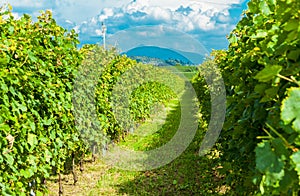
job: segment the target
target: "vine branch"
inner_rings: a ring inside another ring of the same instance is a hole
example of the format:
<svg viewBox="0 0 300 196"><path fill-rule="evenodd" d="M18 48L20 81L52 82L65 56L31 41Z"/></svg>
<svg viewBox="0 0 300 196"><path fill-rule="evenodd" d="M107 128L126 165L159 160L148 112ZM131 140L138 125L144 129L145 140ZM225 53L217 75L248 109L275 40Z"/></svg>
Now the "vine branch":
<svg viewBox="0 0 300 196"><path fill-rule="evenodd" d="M277 74L278 77L288 81L296 84L300 87L300 83L292 76L289 78L280 74Z"/></svg>

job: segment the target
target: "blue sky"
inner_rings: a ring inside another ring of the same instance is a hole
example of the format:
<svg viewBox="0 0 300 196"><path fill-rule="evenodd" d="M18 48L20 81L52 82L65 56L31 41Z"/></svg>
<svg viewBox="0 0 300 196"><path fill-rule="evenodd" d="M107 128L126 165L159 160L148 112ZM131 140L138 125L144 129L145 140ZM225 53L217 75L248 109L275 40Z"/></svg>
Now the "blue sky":
<svg viewBox="0 0 300 196"><path fill-rule="evenodd" d="M168 44L183 50L185 49L189 52L194 52L199 51L199 44L192 44L197 42L208 51L212 49L222 49L227 48L228 43L226 37L234 27L241 17L242 11L246 9L248 0L145 0L0 0L1 5L8 2L12 5L14 14L18 17L25 13L30 14L34 18L39 15L39 10L51 9L58 24L69 29L75 29L79 34L80 41L83 43L102 43L102 38L101 23L104 22L107 27L107 38L109 43L113 44L114 40L118 46L124 44L132 43L130 47L135 44L136 45L150 44L167 46ZM124 43L117 43L116 39L121 37Z"/></svg>

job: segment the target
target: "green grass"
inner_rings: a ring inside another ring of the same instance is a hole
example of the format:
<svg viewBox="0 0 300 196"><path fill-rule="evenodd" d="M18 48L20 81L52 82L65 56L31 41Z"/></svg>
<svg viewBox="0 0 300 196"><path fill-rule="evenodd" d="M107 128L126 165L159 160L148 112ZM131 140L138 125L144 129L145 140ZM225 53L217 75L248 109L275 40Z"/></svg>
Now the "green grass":
<svg viewBox="0 0 300 196"><path fill-rule="evenodd" d="M205 131L199 129L195 137L187 149L180 156L170 163L160 168L146 171L127 171L115 168L98 159L95 163L88 163L84 172L79 175L79 180L76 186L71 185L71 179L64 183L65 191L65 195L139 195L213 195L232 194L229 186L226 185L225 178L218 173L218 168L220 168L219 153L217 149L213 150L208 156L198 157L198 151ZM118 145L133 150L148 150L156 148L168 142L175 134L180 122L181 114L180 104L178 100L172 100L165 107L153 114L151 119L146 122L131 134L125 137L125 140L120 142ZM50 190L51 195L56 195L54 194L58 189L58 185L53 183ZM65 178L71 178L70 176Z"/></svg>
<svg viewBox="0 0 300 196"><path fill-rule="evenodd" d="M170 68L176 72L184 75L187 79L191 80L193 77L198 71L198 67L196 66L182 66L176 65L178 66L166 66L163 68Z"/></svg>
<svg viewBox="0 0 300 196"><path fill-rule="evenodd" d="M140 172L134 171L124 171L120 169L112 168L105 172L98 181L96 187L89 192L89 195L200 195L223 194L230 188L224 185L224 178L218 174L217 169L219 165L217 160L218 156L206 157L199 157L198 152L203 133L202 131L198 130L197 134L193 141L183 154L170 163L160 168L152 170ZM172 100L167 106L168 116L167 114L166 120L159 130L155 130L160 124L152 125L149 121L137 131L141 131L145 130L151 133L150 135L134 134L128 135L119 145L126 148L136 150L148 150L156 148L168 142L174 135L179 125L180 119L180 108L178 100Z"/></svg>
<svg viewBox="0 0 300 196"><path fill-rule="evenodd" d="M125 147L129 149L134 150L144 151L153 149L162 145L167 142L172 138L175 133L174 130L177 130L180 120L180 115L173 118L168 118L167 114L175 110L180 110L179 105L179 100L173 100L164 108L161 104L161 111L156 112L155 116L152 115L151 118L135 130L132 134L128 135L124 141L120 142L119 146Z"/></svg>

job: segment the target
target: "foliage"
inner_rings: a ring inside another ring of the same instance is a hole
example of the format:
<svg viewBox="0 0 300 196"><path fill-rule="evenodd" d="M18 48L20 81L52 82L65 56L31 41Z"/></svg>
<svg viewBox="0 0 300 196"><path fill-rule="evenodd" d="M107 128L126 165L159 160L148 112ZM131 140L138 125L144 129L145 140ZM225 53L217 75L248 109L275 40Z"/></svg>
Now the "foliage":
<svg viewBox="0 0 300 196"><path fill-rule="evenodd" d="M107 64L111 63L115 59L117 58L117 54L113 48L110 50L104 50L104 48L96 45L84 45L81 51L84 55L84 59L78 69L76 80L74 84L73 97L73 102L74 108L73 112L75 117L76 127L80 133L83 140L90 148L95 155L97 148L104 148L104 147L108 141L105 134L106 128L110 123L109 121L106 121L106 116L100 117L101 124L99 121L96 106L98 102L102 105L102 101L106 102L107 94L103 94L102 97L105 100L100 100L96 102L95 93L97 89L98 81L102 71L106 68Z"/></svg>
<svg viewBox="0 0 300 196"><path fill-rule="evenodd" d="M251 0L248 4L248 10L244 12L244 16L228 38L230 43L228 51L215 51L215 61L222 70L222 74L226 85L227 99L227 115L221 139L224 149L224 164L228 165L227 169L228 179L237 191L252 192L252 188L258 189L258 194L280 195L284 194L291 195L297 195L300 189L299 184L299 150L299 92L300 32L299 18L300 2L295 0L265 0L261 1ZM251 189L251 181L255 184Z"/></svg>
<svg viewBox="0 0 300 196"><path fill-rule="evenodd" d="M38 195L44 191L43 180L49 177L53 167L59 173L63 170L68 158L80 154L86 150L81 138L100 144L106 143L101 139L108 135L110 139L117 139L133 126L132 121L119 123L114 109L120 109L119 116L129 117L138 122L148 117L151 111L151 104L168 100L181 93L183 88L174 89L156 82L161 80L161 74L170 79L167 70L147 68L124 56L119 56L113 51L107 51L93 46L83 48L80 52L76 47L78 40L74 31L69 32L57 25L49 11L42 13L34 23L27 14L17 20L12 16L11 8L2 7L0 13L0 106L0 147L1 151L0 162L0 186L2 195L25 195L33 188ZM214 77L212 64L217 64L221 68L226 87L227 99L227 117L220 140L223 152L222 172L226 173L227 182L233 191L247 194L294 195L299 194L300 166L300 116L299 112L300 88L299 76L300 48L300 29L299 18L300 2L296 0L251 0L248 4L248 10L244 12L244 16L228 37L230 43L228 51L215 51L215 60L209 60L202 65L202 69L192 81L201 104L199 112L201 128L207 128L211 112L209 94L219 92L206 82ZM79 132L94 126L92 122L81 122L77 115L90 115L90 104L96 105L96 116L99 121L97 133L80 134L75 127L75 119ZM85 60L78 70L80 74L76 80L79 90L76 95L78 100L72 103L72 95L76 71L83 58L86 54ZM124 80L123 75L136 68L131 79ZM82 105L83 111L72 111L73 105ZM92 101L87 103L79 94L89 95ZM155 78L154 82L147 80L148 76ZM172 82L183 83L173 77ZM127 97L132 102L126 106ZM96 88L82 88L90 85ZM123 109L130 108L129 113ZM173 181L174 186L178 181Z"/></svg>
<svg viewBox="0 0 300 196"><path fill-rule="evenodd" d="M199 125L200 123L202 129L207 130L211 112L210 88L208 83L206 81L205 76L210 76L213 71L213 65L216 63L211 59L206 59L198 68L198 72L196 73L192 79L192 84L194 88L197 95L199 102L200 100L198 116L199 116Z"/></svg>
<svg viewBox="0 0 300 196"><path fill-rule="evenodd" d="M145 84L140 86L135 90L133 92L131 97L130 106L131 114L133 119L139 122L140 121L145 121L145 119L150 117L151 110L153 109L153 105L158 102L165 102L171 99L172 98L176 97L176 95L171 89L167 89L164 85L157 82L149 82Z"/></svg>
<svg viewBox="0 0 300 196"><path fill-rule="evenodd" d="M82 144L79 140L79 135L75 129L73 116L71 112L72 106L72 85L76 68L83 57L75 47L78 43L77 36L73 31L69 32L57 25L50 11L42 12L37 21L33 22L29 16L25 15L18 19L14 19L11 12L11 6L1 8L0 13L0 83L1 88L0 105L0 147L1 151L0 160L0 183L2 195L26 195L32 189L36 189L36 194L43 190L43 180L52 173L52 167L56 168L58 172L62 171L65 161L73 153L80 153Z"/></svg>
<svg viewBox="0 0 300 196"><path fill-rule="evenodd" d="M172 90L178 93L183 91L183 87L178 89L171 89L167 86L163 84L171 83L176 84L176 79L172 79L174 77L168 77L169 82L164 82L162 78L165 76L167 77L171 73L161 68L156 68L150 65L139 64L135 61L123 56L116 55L114 59L111 62L107 63L100 75L96 89L96 99L97 113L103 133L112 140L118 139L126 133L132 128L135 128L135 124L139 123L149 117L153 105L157 102L164 102L176 96ZM154 81L148 80L151 77ZM178 80L182 81L176 76Z"/></svg>
<svg viewBox="0 0 300 196"><path fill-rule="evenodd" d="M48 179L54 169L59 174L63 172L70 159L78 159L87 150L87 146L83 141L93 142L102 145L107 142L104 136L108 136L112 139L116 139L125 131L116 121L111 105L111 99L113 87L122 73L139 64L125 56L118 55L114 49L107 51L98 46L88 45L79 50L76 47L78 43L77 36L73 30L69 32L56 24L50 11L42 12L37 21L33 22L29 16L25 15L18 19L14 19L11 12L12 7L1 7L0 18L1 29L0 52L0 80L1 94L0 103L1 107L0 120L0 147L1 151L0 162L1 170L0 181L1 195L26 195L32 190L39 195L45 191L44 179ZM175 96L173 92L166 86L149 82L133 91L131 110L134 119L139 120L148 117L150 105L157 101L162 102ZM94 113L101 123L96 127L96 133L89 131L94 122L85 121L87 117L93 117ZM95 112L91 112L91 104L96 105ZM154 71L148 66L148 72Z"/></svg>

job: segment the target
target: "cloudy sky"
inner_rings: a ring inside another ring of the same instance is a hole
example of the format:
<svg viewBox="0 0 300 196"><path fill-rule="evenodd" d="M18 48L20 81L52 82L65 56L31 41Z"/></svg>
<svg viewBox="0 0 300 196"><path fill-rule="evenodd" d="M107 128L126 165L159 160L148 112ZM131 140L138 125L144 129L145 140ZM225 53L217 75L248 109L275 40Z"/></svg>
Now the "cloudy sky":
<svg viewBox="0 0 300 196"><path fill-rule="evenodd" d="M227 48L228 43L226 37L234 27L241 17L242 11L246 9L248 0L0 0L1 5L8 2L13 6L13 11L16 16L20 16L24 13L28 13L35 18L39 15L39 10L43 10L48 9L52 10L54 17L59 24L68 29L75 29L79 34L81 43L102 43L102 31L101 25L103 21L107 27L107 39L109 43L124 44L114 39L124 40L122 42L130 43L137 45L149 44L156 45L162 44L165 46L170 45L179 49L190 48L190 52L196 51L199 44L207 50Z"/></svg>

